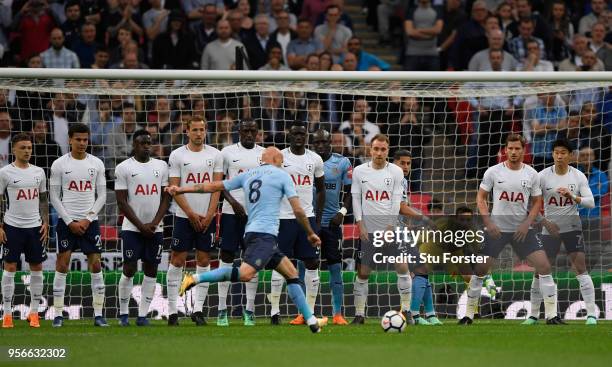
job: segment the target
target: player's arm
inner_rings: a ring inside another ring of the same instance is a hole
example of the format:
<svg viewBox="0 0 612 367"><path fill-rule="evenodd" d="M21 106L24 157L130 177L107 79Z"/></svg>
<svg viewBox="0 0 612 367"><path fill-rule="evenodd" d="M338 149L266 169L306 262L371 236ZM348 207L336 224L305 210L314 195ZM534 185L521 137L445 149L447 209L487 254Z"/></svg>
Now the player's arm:
<svg viewBox="0 0 612 367"><path fill-rule="evenodd" d="M476 200L479 213L482 219L488 233L494 238L498 238L502 235L497 226L491 219L488 204L489 191L486 190L481 187L478 192Z"/></svg>
<svg viewBox="0 0 612 367"><path fill-rule="evenodd" d="M40 192L39 197L39 211L42 221L42 225L40 231L41 236L40 239L46 246L48 240L49 226L49 209L48 192Z"/></svg>
<svg viewBox="0 0 612 367"><path fill-rule="evenodd" d="M176 198L176 196L188 193L211 193L221 191L223 191L225 188L223 181L214 181L216 182L205 183L188 186L184 186L180 187L176 186L169 186L165 188L165 191Z"/></svg>
<svg viewBox="0 0 612 367"><path fill-rule="evenodd" d="M4 221L3 222L5 211L4 192L6 188L3 177L0 177L0 189L2 189L0 192L1 193L0 198L0 244L2 244L6 243L6 234L3 227Z"/></svg>
<svg viewBox="0 0 612 367"><path fill-rule="evenodd" d="M51 169L50 189L49 193L51 204L55 209L60 217L68 227L72 233L80 236L84 234L86 230L78 221L73 220L67 212L61 200L62 187L61 180L61 167L53 162Z"/></svg>
<svg viewBox="0 0 612 367"><path fill-rule="evenodd" d="M162 187L162 192L161 197L160 204L157 211L155 216L151 222L144 225L149 227L152 231L154 233L157 227L167 212L170 206L171 198L169 194L165 191L165 187Z"/></svg>
<svg viewBox="0 0 612 367"><path fill-rule="evenodd" d="M152 236L152 233L149 233L149 230L144 227L144 225L137 216L130 205L128 203L128 190L115 190L116 199L119 211L144 235Z"/></svg>
<svg viewBox="0 0 612 367"><path fill-rule="evenodd" d="M319 238L314 231L310 225L308 218L305 213L299 202L299 196L292 196L294 197L288 198L288 200L291 206L296 219L305 231L307 233L308 239L315 247L320 247L321 243Z"/></svg>
<svg viewBox="0 0 612 367"><path fill-rule="evenodd" d="M98 169L96 181L96 199L92 207L88 213L87 212L86 218L81 221L86 229L89 225L103 208L106 202L106 187L105 168L102 163Z"/></svg>
<svg viewBox="0 0 612 367"><path fill-rule="evenodd" d="M330 221L330 224L337 226L341 226L344 222L344 218L352 209L351 185L352 184L348 184L343 186L342 193L343 197L342 200L343 206Z"/></svg>
<svg viewBox="0 0 612 367"><path fill-rule="evenodd" d="M208 210L203 224L205 230L210 224L215 217L217 213L219 200L220 199L221 191L226 191L224 190L217 191L211 194ZM222 182L223 178L223 172L213 172L213 182Z"/></svg>
<svg viewBox="0 0 612 367"><path fill-rule="evenodd" d="M353 183L351 187L352 204L353 214L356 223L359 229L360 233L359 235L361 240L368 241L368 233L362 218L363 214L362 207L362 190L361 183L358 171L354 173L353 179Z"/></svg>
<svg viewBox="0 0 612 367"><path fill-rule="evenodd" d="M589 209L595 207L594 195L589 186L588 181L585 176L582 176L578 188L578 195L572 194L569 190L565 188L561 188L558 190L560 194L566 197L570 198L577 204Z"/></svg>
<svg viewBox="0 0 612 367"><path fill-rule="evenodd" d="M240 217L246 217L246 213L243 206L231 195L230 191L226 190L223 190L223 194L224 198L231 206L234 211L235 214Z"/></svg>
<svg viewBox="0 0 612 367"><path fill-rule="evenodd" d="M528 214L527 218L520 224L513 236L514 239L520 242L524 241L531 225L535 222L540 213L542 206L543 202L542 195L536 196L531 196L531 207Z"/></svg>
<svg viewBox="0 0 612 367"><path fill-rule="evenodd" d="M316 211L315 213L317 226L320 227L322 218L323 211L325 204L325 197L326 193L325 184L325 179L323 175L319 177L315 177L316 201Z"/></svg>
<svg viewBox="0 0 612 367"><path fill-rule="evenodd" d="M185 197L181 195L176 195L174 199L177 205L184 211L193 227L197 232L201 232L203 230L202 226L200 222L200 215L193 211ZM180 177L169 177L169 187L175 186L177 188L180 184Z"/></svg>

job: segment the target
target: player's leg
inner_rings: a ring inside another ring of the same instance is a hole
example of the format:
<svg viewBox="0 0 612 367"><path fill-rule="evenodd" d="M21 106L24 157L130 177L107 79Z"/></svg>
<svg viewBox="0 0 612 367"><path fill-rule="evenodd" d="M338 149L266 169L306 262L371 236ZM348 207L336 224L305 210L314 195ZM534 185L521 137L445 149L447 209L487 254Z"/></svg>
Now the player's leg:
<svg viewBox="0 0 612 367"><path fill-rule="evenodd" d="M332 304L333 318L332 323L336 325L347 325L348 323L343 316L342 311L344 292L344 286L342 276L342 231L340 227L330 227L326 228L322 228L320 232L320 237L322 242L321 251L321 255L327 262L330 279L330 286L332 294Z"/></svg>
<svg viewBox="0 0 612 367"><path fill-rule="evenodd" d="M187 219L174 216L173 231L172 237L170 259L167 274L167 284L168 312L168 326L178 326L178 316L177 305L179 292L179 288L188 251L192 249L190 236L192 233L190 224Z"/></svg>
<svg viewBox="0 0 612 367"><path fill-rule="evenodd" d="M365 324L365 312L367 299L369 291L369 286L368 282L371 271L370 265L373 261L374 251L374 247L370 241L359 240L359 249L357 259L357 273L355 278L353 292L354 296L355 316L351 324L356 325ZM372 239L373 234L368 234Z"/></svg>
<svg viewBox="0 0 612 367"><path fill-rule="evenodd" d="M580 290L587 312L587 316L586 325L597 325L597 310L595 302L595 289L592 279L587 270L583 239L581 232L576 231L564 234L564 243L569 256L578 281L580 285Z"/></svg>
<svg viewBox="0 0 612 367"><path fill-rule="evenodd" d="M148 239L139 234L140 240L143 248L142 259L144 276L141 286L141 298L138 311L137 326L145 326L149 325L147 317L151 303L153 299L155 292L157 276L157 270L158 266L161 261L161 255L163 248L163 234L157 231L152 239Z"/></svg>
<svg viewBox="0 0 612 367"><path fill-rule="evenodd" d="M410 307L412 295L412 278L410 273L408 264L395 264L395 269L397 276L397 286L398 292L400 296L400 312L402 312L407 319L411 318L410 311Z"/></svg>
<svg viewBox="0 0 612 367"><path fill-rule="evenodd" d="M137 270L137 262L142 256L143 247L141 247L140 234L137 232L123 230L120 235L122 241L122 257L123 261L122 272L118 285L119 311L119 324L122 326L129 326L129 304L133 287L133 278Z"/></svg>
<svg viewBox="0 0 612 367"><path fill-rule="evenodd" d="M17 267L16 261L7 259L7 256L11 255L10 250L9 253L4 255L3 271L1 283L3 304L3 319L2 328L12 328L14 327L12 315L12 304L15 288L15 284L14 280ZM6 247L6 243L1 250L5 251Z"/></svg>
<svg viewBox="0 0 612 367"><path fill-rule="evenodd" d="M235 255L239 248L238 239L235 233L236 225L235 215L229 214L222 214L221 221L221 239L219 259L219 268L232 268L234 259L235 259ZM229 324L227 313L227 298L231 283L227 281L218 283L218 309L217 326L228 326Z"/></svg>
<svg viewBox="0 0 612 367"><path fill-rule="evenodd" d="M521 324L525 325L532 325L536 324L539 318L543 299L540 287L540 279L538 273L534 271L534 275L532 279L530 290L530 310L528 318ZM550 263L552 264L557 256L560 250L562 239L554 237L550 235L543 235L539 236L537 235L542 242L543 248ZM534 264L529 264L534 268Z"/></svg>
<svg viewBox="0 0 612 367"><path fill-rule="evenodd" d="M63 317L64 301L66 285L66 279L69 269L71 254L79 239L73 234L72 234L63 220L59 220L56 229L57 246L58 254L57 252L55 271L53 285L53 304L55 315L53 322L53 327L59 327L63 326Z"/></svg>
<svg viewBox="0 0 612 367"><path fill-rule="evenodd" d="M216 230L216 221L213 221L205 231L200 233L194 233L194 237L195 241L194 245L196 249L196 275L210 271L210 252L212 251ZM195 300L194 305L194 311L191 317L192 321L198 326L202 326L207 324L203 312L203 307L208 294L209 287L209 283L201 283L196 286L194 296Z"/></svg>
<svg viewBox="0 0 612 367"><path fill-rule="evenodd" d="M259 280L259 273L255 272L251 278L245 283L246 303L243 312L243 322L245 326L255 326L255 318L254 314L255 308L255 301ZM238 238L239 248L243 249L243 255L246 251L246 244L244 240L244 234L246 223L246 219L244 220L237 220L236 231Z"/></svg>
<svg viewBox="0 0 612 367"><path fill-rule="evenodd" d="M103 316L103 311L105 296L105 286L101 264L101 259L102 245L100 229L98 220L90 223L86 232L81 238L81 248L83 252L87 257L88 261L88 269L91 275L91 282L92 300L94 312L94 326L100 326L105 327L109 326Z"/></svg>
<svg viewBox="0 0 612 367"><path fill-rule="evenodd" d="M294 252L294 246L297 236L297 229L294 227L291 219L280 219L278 237L278 245L281 252L290 258L293 258ZM271 276L271 289L268 297L271 307L270 313L271 319L271 324L276 325L280 324L280 298L285 280L285 279L281 274L274 270Z"/></svg>
<svg viewBox="0 0 612 367"><path fill-rule="evenodd" d="M472 323L479 301L484 279L494 264L495 258L490 255L485 262L477 264L474 268L474 273L470 279L469 287L467 291L466 315L458 322L461 324L468 325Z"/></svg>
<svg viewBox="0 0 612 367"><path fill-rule="evenodd" d="M545 316L548 324L565 324L558 316L557 311L557 288L552 275L550 263L544 250L536 250L527 255L527 258L531 264L535 267L535 270L539 277L540 289L544 302Z"/></svg>
<svg viewBox="0 0 612 367"><path fill-rule="evenodd" d="M30 326L36 328L40 327L38 309L42 300L43 286L43 269L42 264L47 258L47 250L45 244L40 239L40 233L41 227L22 229L15 231L11 231L11 235L18 234L23 237L24 252L26 261L29 265L30 271L30 310L27 317Z"/></svg>

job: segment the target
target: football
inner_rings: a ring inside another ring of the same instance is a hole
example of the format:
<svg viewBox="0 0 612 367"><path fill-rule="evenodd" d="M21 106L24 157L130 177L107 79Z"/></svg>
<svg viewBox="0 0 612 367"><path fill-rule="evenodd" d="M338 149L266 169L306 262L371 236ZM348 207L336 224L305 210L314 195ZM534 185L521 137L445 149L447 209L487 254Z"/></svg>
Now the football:
<svg viewBox="0 0 612 367"><path fill-rule="evenodd" d="M391 333L399 333L403 332L407 324L405 317L399 312L393 310L385 313L382 318L381 322L381 326L384 332Z"/></svg>

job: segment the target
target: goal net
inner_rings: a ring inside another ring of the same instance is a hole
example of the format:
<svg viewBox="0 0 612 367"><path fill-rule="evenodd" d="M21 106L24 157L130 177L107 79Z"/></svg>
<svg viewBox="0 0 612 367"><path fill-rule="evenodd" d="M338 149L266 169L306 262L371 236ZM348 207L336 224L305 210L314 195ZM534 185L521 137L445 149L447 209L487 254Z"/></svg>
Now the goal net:
<svg viewBox="0 0 612 367"><path fill-rule="evenodd" d="M153 156L167 160L171 151L188 142L184 133L187 120L198 115L207 121L206 143L221 149L238 141L237 122L249 118L258 121L261 131L258 137L259 145L288 147L287 131L294 121L305 121L310 134L320 128L332 132L332 151L347 157L355 167L369 160L369 143L376 133L388 134L390 141L390 160L396 149L408 149L413 157L409 183L411 206L432 218L454 214L458 207L467 207L477 213L476 195L483 172L506 158L503 142L510 133L522 134L527 140L525 161L539 170L552 164L551 145L555 139L566 138L574 148L573 165L587 172L595 197L596 209L582 210L587 266L595 285L599 317L612 319L612 260L609 183L612 122L612 73L369 73L255 72L2 69L0 73L0 165L10 164L9 136L20 131L33 132L35 149L31 162L44 168L48 175L53 160L69 151L65 125L81 121L91 128L90 152L103 160L107 171L107 202L100 216L104 252L102 258L106 288L105 316L113 318L118 314L117 286L121 270L120 215L113 190L115 166L131 154L131 137L134 131L146 128L154 138ZM497 289L495 300L484 290L479 312L481 317L524 318L529 309L529 292L533 269L507 246L499 257L491 274ZM433 285L436 311L443 316L456 317L465 312L465 284L462 278L443 266L432 267L429 277ZM89 274L85 255L74 252L67 284L65 311L71 320L93 316ZM561 316L569 320L586 316L577 280L563 248L553 263ZM374 271L370 279L367 316L375 316L400 306L394 271ZM348 215L343 226L344 312L349 316L354 315L353 280L359 242L352 215ZM170 213L166 218L164 251L151 312L156 319L167 317L165 274L168 264L172 230ZM45 264L44 300L39 310L48 319L54 318L52 287L56 256L55 229ZM16 281L14 310L25 319L29 302L28 266L22 257ZM326 261L321 259L321 285L315 313L330 315L332 303ZM256 317L269 316L270 271L261 272L255 311ZM240 315L245 300L242 285L233 284L227 304L232 315ZM204 307L205 316L217 316L217 286L211 285ZM140 298L141 272L136 277L129 312L135 316ZM194 311L190 293L179 301L179 313L187 315ZM281 313L286 316L298 313L285 295L281 296ZM217 249L212 254L212 268L217 266ZM52 225L59 221L56 212L52 210ZM196 268L190 253L187 268Z"/></svg>

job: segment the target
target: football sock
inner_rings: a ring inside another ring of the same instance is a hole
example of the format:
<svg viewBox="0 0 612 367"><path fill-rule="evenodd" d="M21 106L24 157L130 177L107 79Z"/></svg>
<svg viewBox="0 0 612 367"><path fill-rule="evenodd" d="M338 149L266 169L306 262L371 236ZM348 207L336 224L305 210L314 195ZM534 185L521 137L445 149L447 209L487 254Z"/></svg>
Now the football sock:
<svg viewBox="0 0 612 367"><path fill-rule="evenodd" d="M540 279L534 276L532 280L530 291L530 298L531 310L529 316L538 319L540 314L540 309L542 301L543 301L542 294L540 291Z"/></svg>
<svg viewBox="0 0 612 367"><path fill-rule="evenodd" d="M55 273L53 285L53 294L55 314L57 316L62 316L64 305L64 297L66 285L66 280L67 274L56 271Z"/></svg>
<svg viewBox="0 0 612 367"><path fill-rule="evenodd" d="M30 305L30 313L38 313L38 309L42 298L43 286L43 271L30 271L30 294L31 298Z"/></svg>
<svg viewBox="0 0 612 367"><path fill-rule="evenodd" d="M481 293L483 282L484 277L479 277L475 275L472 275L467 293L466 316L473 320L476 311Z"/></svg>
<svg viewBox="0 0 612 367"><path fill-rule="evenodd" d="M273 270L271 278L271 289L269 297L269 300L271 304L271 316L275 315L280 313L280 297L284 281L284 277L279 273Z"/></svg>
<svg viewBox="0 0 612 367"><path fill-rule="evenodd" d="M257 272L254 277L245 284L246 294L246 305L245 307L247 311L254 312L255 308L255 299L259 281Z"/></svg>
<svg viewBox="0 0 612 367"><path fill-rule="evenodd" d="M11 272L4 270L2 276L1 285L2 289L3 305L3 309L4 315L12 315L12 302L15 289L14 276L15 278L15 272Z"/></svg>
<svg viewBox="0 0 612 367"><path fill-rule="evenodd" d="M409 311L410 307L412 292L412 279L409 273L407 274L398 274L397 279L397 286L400 297L401 311Z"/></svg>
<svg viewBox="0 0 612 367"><path fill-rule="evenodd" d="M310 309L310 307L306 301L306 298L299 283L299 279L288 279L287 282L287 292L295 305L297 306L299 313L303 315L304 319L306 320L309 325L316 323L317 321Z"/></svg>
<svg viewBox="0 0 612 367"><path fill-rule="evenodd" d="M420 315L420 307L424 297L424 295L427 289L427 285L428 281L426 275L417 274L414 278L412 282L412 294L410 310L413 315Z"/></svg>
<svg viewBox="0 0 612 367"><path fill-rule="evenodd" d="M540 290L544 300L545 316L547 320L557 316L557 290L552 275L543 275L539 274L540 282Z"/></svg>
<svg viewBox="0 0 612 367"><path fill-rule="evenodd" d="M330 277L332 295L333 315L340 314L342 311L343 297L344 293L344 289L342 277L342 263L336 263L328 266Z"/></svg>
<svg viewBox="0 0 612 367"><path fill-rule="evenodd" d="M301 286L304 293L306 294L306 284L304 280L305 280L306 268L304 262L300 260L296 260L298 273L298 277L300 281L300 286Z"/></svg>
<svg viewBox="0 0 612 367"><path fill-rule="evenodd" d="M363 279L356 277L354 284L354 292L355 314L357 316L365 316L365 310L368 293L368 279Z"/></svg>
<svg viewBox="0 0 612 367"><path fill-rule="evenodd" d="M182 268L169 264L167 274L167 285L168 307L168 311L169 315L176 314L177 312L177 307L178 295L179 287L181 282Z"/></svg>
<svg viewBox="0 0 612 367"><path fill-rule="evenodd" d="M131 293L133 286L133 277L128 277L124 274L122 274L118 286L118 291L120 310L119 314L122 315L129 314L129 302L131 297Z"/></svg>
<svg viewBox="0 0 612 367"><path fill-rule="evenodd" d="M93 303L94 315L95 317L102 316L105 296L105 285L102 271L91 274L92 305Z"/></svg>
<svg viewBox="0 0 612 367"><path fill-rule="evenodd" d="M433 294L432 287L431 283L427 280L427 283L425 291L423 296L424 310L425 314L427 317L436 315L433 301Z"/></svg>
<svg viewBox="0 0 612 367"><path fill-rule="evenodd" d="M148 313L150 305L153 299L156 283L156 277L149 277L145 275L141 287L141 298L139 307L138 312L138 317L146 317Z"/></svg>
<svg viewBox="0 0 612 367"><path fill-rule="evenodd" d="M231 282L227 281L223 281L218 283L218 310L227 310L227 297ZM221 261L219 263L219 268L231 268L233 265L233 263L228 263Z"/></svg>
<svg viewBox="0 0 612 367"><path fill-rule="evenodd" d="M197 273L193 275L193 277L197 284L204 283L214 283L226 281L239 282L239 267L230 267L228 268L224 267L220 267L215 270Z"/></svg>
<svg viewBox="0 0 612 367"><path fill-rule="evenodd" d="M305 276L304 278L306 290L305 295L306 295L306 299L311 311L314 313L314 309L318 292L320 281L319 275L318 273L318 269L312 270L305 270Z"/></svg>
<svg viewBox="0 0 612 367"><path fill-rule="evenodd" d="M592 279L589 274L586 272L576 276L577 280L579 281L581 294L586 307L587 312L587 316L597 317L596 311L595 298L595 291Z"/></svg>
<svg viewBox="0 0 612 367"><path fill-rule="evenodd" d="M196 285L195 290L195 295L194 312L202 311L203 306L205 301L208 294L209 286L209 282L203 282L205 283L200 283ZM210 265L205 267L196 266L196 274L201 274L206 273L210 271Z"/></svg>

